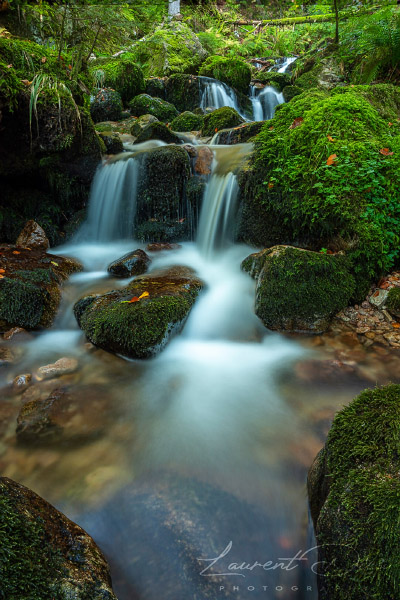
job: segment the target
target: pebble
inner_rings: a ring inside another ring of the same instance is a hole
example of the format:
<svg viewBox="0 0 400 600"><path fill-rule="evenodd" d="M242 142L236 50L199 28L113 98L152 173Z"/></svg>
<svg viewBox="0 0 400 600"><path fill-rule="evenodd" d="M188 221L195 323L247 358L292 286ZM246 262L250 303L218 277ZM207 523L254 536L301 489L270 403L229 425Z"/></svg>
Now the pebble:
<svg viewBox="0 0 400 600"><path fill-rule="evenodd" d="M29 373L25 374L21 374L14 378L12 386L14 392L17 393L21 393L27 389L31 383L32 381L32 375Z"/></svg>
<svg viewBox="0 0 400 600"><path fill-rule="evenodd" d="M25 329L18 327L14 327L3 334L3 339L7 341L11 340L14 336L21 334L26 334L28 337L28 333Z"/></svg>
<svg viewBox="0 0 400 600"><path fill-rule="evenodd" d="M78 368L78 361L74 358L64 357L51 364L46 365L40 367L37 372L37 380L56 378L55 377L62 375L75 372Z"/></svg>

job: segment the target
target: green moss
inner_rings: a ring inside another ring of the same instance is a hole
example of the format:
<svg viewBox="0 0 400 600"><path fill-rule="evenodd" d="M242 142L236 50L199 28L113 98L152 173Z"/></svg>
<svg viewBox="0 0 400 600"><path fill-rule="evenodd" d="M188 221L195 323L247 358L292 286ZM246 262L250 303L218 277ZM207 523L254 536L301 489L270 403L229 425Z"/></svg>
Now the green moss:
<svg viewBox="0 0 400 600"><path fill-rule="evenodd" d="M255 80L259 81L268 85L272 85L277 88L278 91L282 91L286 86L290 85L291 81L291 75L286 73L270 72L264 72L266 73L261 73L256 76Z"/></svg>
<svg viewBox="0 0 400 600"><path fill-rule="evenodd" d="M166 243L171 243L183 241L191 239L190 233L186 222L180 223L176 221L167 219L160 222L152 220L142 223L135 228L135 235L138 240L143 243L151 243L155 242Z"/></svg>
<svg viewBox="0 0 400 600"><path fill-rule="evenodd" d="M184 132L197 131L201 130L204 120L202 116L196 115L189 111L186 111L182 113L171 122L170 126L173 131Z"/></svg>
<svg viewBox="0 0 400 600"><path fill-rule="evenodd" d="M119 93L112 89L108 88L109 89L104 88L99 91L91 104L90 110L91 116L94 122L98 122L110 120L115 121L120 120L123 108L122 102Z"/></svg>
<svg viewBox="0 0 400 600"><path fill-rule="evenodd" d="M285 102L289 102L290 100L296 96L301 94L303 91L301 88L295 85L289 85L285 87L283 91L283 95Z"/></svg>
<svg viewBox="0 0 400 600"><path fill-rule="evenodd" d="M396 287L391 289L390 288L386 302L386 307L387 305L388 310L396 313L400 313L400 288Z"/></svg>
<svg viewBox="0 0 400 600"><path fill-rule="evenodd" d="M311 252L289 247L277 247L251 256L242 263L242 268L258 280L256 292L256 313L261 319L266 327L271 329L320 332L326 329L332 316L347 306L354 292L354 280L348 269L348 262L343 256L334 256Z"/></svg>
<svg viewBox="0 0 400 600"><path fill-rule="evenodd" d="M60 579L64 574L61 556L49 543L47 535L40 518L27 518L25 514L20 512L14 499L7 494L7 488L0 485L0 516L2 540L0 550L0 562L2 573L0 596L3 600L39 599L67 600L60 586L56 581L57 575Z"/></svg>
<svg viewBox="0 0 400 600"><path fill-rule="evenodd" d="M177 109L171 104L158 98L153 98L145 94L141 94L133 99L129 104L131 110L133 115L138 117L144 115L151 114L161 121L166 122L172 121L178 114Z"/></svg>
<svg viewBox="0 0 400 600"><path fill-rule="evenodd" d="M17 76L14 68L9 66L0 59L0 99L3 99L5 103L9 108L11 112L17 107L19 94L23 88L23 85Z"/></svg>
<svg viewBox="0 0 400 600"><path fill-rule="evenodd" d="M200 87L198 78L192 75L182 74L176 74L166 79L165 88L166 99L174 105L180 112L187 111L191 111L198 107L200 102Z"/></svg>
<svg viewBox="0 0 400 600"><path fill-rule="evenodd" d="M164 141L168 144L181 144L181 139L170 130L165 124L158 121L149 124L145 127L141 131L136 139L136 143L141 143L152 139Z"/></svg>
<svg viewBox="0 0 400 600"><path fill-rule="evenodd" d="M160 78L153 77L153 78L146 79L145 84L145 88L144 93L152 97L157 97L162 99L166 99L165 96L165 81Z"/></svg>
<svg viewBox="0 0 400 600"><path fill-rule="evenodd" d="M202 136L209 136L214 135L214 133L221 130L235 127L243 123L244 119L238 114L236 110L230 107L222 107L204 116L204 125L202 129Z"/></svg>
<svg viewBox="0 0 400 600"><path fill-rule="evenodd" d="M322 508L318 515L314 514L318 542L322 555L324 599L332 597L338 600L362 600L367 596L376 600L396 598L399 590L400 558L398 550L400 542L400 493L399 478L400 426L400 385L389 386L364 391L348 406L337 414L330 431L322 459L326 462L324 472L327 487L327 498L321 498Z"/></svg>
<svg viewBox="0 0 400 600"><path fill-rule="evenodd" d="M211 56L202 65L199 71L199 75L211 77L223 82L232 87L245 94L247 94L251 79L251 68L244 60L237 58L229 58L218 56Z"/></svg>
<svg viewBox="0 0 400 600"><path fill-rule="evenodd" d="M0 280L0 322L6 323L12 326L17 326L32 329L38 328L43 318L46 304L48 300L46 291L34 283L6 277Z"/></svg>
<svg viewBox="0 0 400 600"><path fill-rule="evenodd" d="M133 55L129 53L125 53L117 57L102 63L100 67L93 66L92 70L95 78L101 78L103 82L101 87L114 88L120 95L123 103L126 103L134 97L145 91L145 82L143 72L140 66L136 63Z"/></svg>

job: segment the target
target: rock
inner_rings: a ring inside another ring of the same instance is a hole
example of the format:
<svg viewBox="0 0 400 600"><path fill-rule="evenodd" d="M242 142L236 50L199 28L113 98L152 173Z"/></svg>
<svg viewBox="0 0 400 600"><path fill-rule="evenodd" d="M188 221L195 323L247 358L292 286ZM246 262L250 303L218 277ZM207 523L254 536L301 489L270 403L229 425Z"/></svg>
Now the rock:
<svg viewBox="0 0 400 600"><path fill-rule="evenodd" d="M0 347L0 367L3 366L7 366L13 363L15 359L14 353L8 348L2 347Z"/></svg>
<svg viewBox="0 0 400 600"><path fill-rule="evenodd" d="M72 273L82 270L82 265L73 259L52 255L38 249L32 249L0 246L0 266L3 270L3 274L0 280L0 330L6 331L10 328L40 329L51 325L58 309L61 297L61 285Z"/></svg>
<svg viewBox="0 0 400 600"><path fill-rule="evenodd" d="M102 60L99 65L96 60L91 66L91 71L97 79L103 80L101 86L115 90L120 96L123 103L127 103L133 97L145 91L145 82L143 72L141 68L137 63L135 57L129 52L124 52L123 54Z"/></svg>
<svg viewBox="0 0 400 600"><path fill-rule="evenodd" d="M159 120L159 121L166 122L172 121L178 114L177 109L171 104L158 98L153 98L145 94L141 94L132 99L129 103L129 106L133 115L139 117L143 115L151 114Z"/></svg>
<svg viewBox="0 0 400 600"><path fill-rule="evenodd" d="M178 249L182 247L180 244L162 243L151 243L153 244L148 244L146 248L149 252L156 252L174 250Z"/></svg>
<svg viewBox="0 0 400 600"><path fill-rule="evenodd" d="M152 77L147 79L145 83L145 88L144 93L153 97L158 97L158 98L167 100L173 104L173 101L166 98L165 81L163 78L156 77Z"/></svg>
<svg viewBox="0 0 400 600"><path fill-rule="evenodd" d="M388 295L389 292L386 290L382 290L378 289L369 298L369 303L379 308L381 308L385 303L387 299Z"/></svg>
<svg viewBox="0 0 400 600"><path fill-rule="evenodd" d="M17 336L23 335L25 337L29 335L25 329L20 327L14 327L8 331L3 334L3 339L8 341L13 339L16 335Z"/></svg>
<svg viewBox="0 0 400 600"><path fill-rule="evenodd" d="M109 292L104 295L85 297L75 305L74 312L79 325L84 331L87 337L94 345L108 351L132 358L148 358L159 353L175 333L181 330L203 284L195 276L191 270L185 267L173 267L167 270L155 272L136 278L126 288ZM130 302L134 298L140 299L138 301Z"/></svg>
<svg viewBox="0 0 400 600"><path fill-rule="evenodd" d="M174 74L166 80L165 87L166 100L174 105L180 112L193 111L199 107L200 101L201 80L196 76L181 73L183 74ZM203 112L201 114L202 117Z"/></svg>
<svg viewBox="0 0 400 600"><path fill-rule="evenodd" d="M232 145L246 142L250 140L254 137L259 134L264 124L264 120L259 122L245 123L233 128L225 129L218 131L215 143L219 144L228 145Z"/></svg>
<svg viewBox="0 0 400 600"><path fill-rule="evenodd" d="M175 134L163 123L156 121L145 126L137 137L135 143L139 144L145 142L149 140L159 140L163 141L168 144L181 144L181 139Z"/></svg>
<svg viewBox="0 0 400 600"><path fill-rule="evenodd" d="M107 430L110 399L106 395L102 386L98 385L89 385L77 388L59 388L52 391L50 395L43 398L42 395L34 397L23 405L18 416L16 432L18 441L22 443L35 444L59 444L68 441L79 443L90 441L97 438Z"/></svg>
<svg viewBox="0 0 400 600"><path fill-rule="evenodd" d="M222 129L232 128L244 123L244 119L239 114L236 110L230 107L222 107L204 116L204 124L201 132L203 136L213 136L217 132Z"/></svg>
<svg viewBox="0 0 400 600"><path fill-rule="evenodd" d="M106 148L107 154L117 154L122 153L124 149L123 144L120 137L117 133L112 133L100 132L99 135L101 139L102 139L104 143Z"/></svg>
<svg viewBox="0 0 400 600"><path fill-rule="evenodd" d="M40 249L46 251L50 246L49 241L43 229L35 221L31 220L26 223L24 228L19 235L16 242L16 247L21 247L33 249Z"/></svg>
<svg viewBox="0 0 400 600"><path fill-rule="evenodd" d="M265 85L269 85L274 87L280 92L287 86L291 83L292 76L288 73L281 73L273 71L268 71L266 72L258 73L254 79L255 82L260 82ZM301 89L300 93L303 91Z"/></svg>
<svg viewBox="0 0 400 600"><path fill-rule="evenodd" d="M357 600L364 597L366 589L371 597L384 598L395 598L397 593L397 582L391 575L400 568L399 548L400 534L398 526L399 506L396 498L398 491L398 474L400 467L398 450L400 413L400 385L390 385L385 387L366 390L336 415L325 446L316 458L308 476L308 491L312 516L317 540L319 569L318 587L320 600L343 597L349 600ZM376 559L378 555L381 565L377 574ZM353 576L357 564L357 577Z"/></svg>
<svg viewBox="0 0 400 600"><path fill-rule="evenodd" d="M256 281L256 291L255 312L267 328L280 331L322 333L327 329L333 316L347 305L355 287L354 280L348 271L345 257L338 255L327 255L287 246L276 246L251 255L242 262L242 269L248 272Z"/></svg>
<svg viewBox="0 0 400 600"><path fill-rule="evenodd" d="M35 598L44 600L54 598L72 598L82 600L89 597L94 600L116 600L112 587L108 564L98 547L86 532L47 502L27 488L3 476L0 480L0 520L3 525L0 558L2 566L2 591L4 598Z"/></svg>
<svg viewBox="0 0 400 600"><path fill-rule="evenodd" d="M159 121L154 115L150 114L144 114L137 118L133 124L130 132L134 137L138 137L144 128L146 128L149 124L154 123Z"/></svg>
<svg viewBox="0 0 400 600"><path fill-rule="evenodd" d="M197 149L196 147L196 153L194 161L194 172L198 175L203 176L207 176L211 174L212 168L212 164L214 159L214 155L210 148L206 146L202 146Z"/></svg>
<svg viewBox="0 0 400 600"><path fill-rule="evenodd" d="M32 375L29 373L27 374L18 375L18 376L14 378L12 386L15 393L22 393L28 388L32 381Z"/></svg>
<svg viewBox="0 0 400 600"><path fill-rule="evenodd" d="M140 275L146 272L151 262L151 260L143 250L139 249L129 253L128 253L119 259L110 264L107 270L111 274L116 277L130 277L136 275Z"/></svg>
<svg viewBox="0 0 400 600"><path fill-rule="evenodd" d="M283 96L286 103L296 96L297 96L305 91L296 85L286 85L283 90Z"/></svg>
<svg viewBox="0 0 400 600"><path fill-rule="evenodd" d="M185 111L178 116L172 121L170 126L173 131L182 132L200 131L202 128L204 120L202 116L195 114L189 111Z"/></svg>
<svg viewBox="0 0 400 600"><path fill-rule="evenodd" d="M94 122L113 121L117 121L121 118L123 107L120 94L116 91L112 89L103 88L98 92L91 102L90 109L91 116Z"/></svg>
<svg viewBox="0 0 400 600"><path fill-rule="evenodd" d="M390 314L397 318L400 318L400 287L395 287L387 291L387 298L386 307Z"/></svg>
<svg viewBox="0 0 400 600"><path fill-rule="evenodd" d="M37 376L39 380L44 379L51 379L66 374L75 372L78 368L78 361L74 358L63 357L58 360L54 363L39 367L37 372Z"/></svg>

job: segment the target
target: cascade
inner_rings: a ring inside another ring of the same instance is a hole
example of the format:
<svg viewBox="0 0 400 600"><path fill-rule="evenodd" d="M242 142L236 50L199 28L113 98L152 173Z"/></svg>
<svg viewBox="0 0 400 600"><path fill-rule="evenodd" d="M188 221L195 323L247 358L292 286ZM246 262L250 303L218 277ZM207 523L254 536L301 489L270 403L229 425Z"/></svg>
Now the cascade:
<svg viewBox="0 0 400 600"><path fill-rule="evenodd" d="M198 77L200 89L200 107L204 110L208 108L217 109L226 106L233 108L244 118L248 120L246 116L242 112L236 94L232 88L220 81L207 77Z"/></svg>
<svg viewBox="0 0 400 600"><path fill-rule="evenodd" d="M276 107L284 102L283 94L278 92L273 86L267 86L261 89L256 88L255 86L251 86L250 98L253 106L253 117L254 121L261 121L273 118Z"/></svg>

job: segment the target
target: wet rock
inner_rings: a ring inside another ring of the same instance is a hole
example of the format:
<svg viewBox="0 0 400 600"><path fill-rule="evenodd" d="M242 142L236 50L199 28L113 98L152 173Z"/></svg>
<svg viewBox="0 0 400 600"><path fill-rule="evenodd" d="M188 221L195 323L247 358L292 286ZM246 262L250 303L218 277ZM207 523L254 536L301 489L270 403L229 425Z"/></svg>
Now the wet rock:
<svg viewBox="0 0 400 600"><path fill-rule="evenodd" d="M13 363L15 359L15 355L14 354L9 348L1 347L0 348L0 367L9 365Z"/></svg>
<svg viewBox="0 0 400 600"><path fill-rule="evenodd" d="M153 98L145 94L140 94L134 98L129 102L129 106L133 115L139 117L143 115L151 114L159 120L165 123L171 121L179 114L176 108L170 103L158 98Z"/></svg>
<svg viewBox="0 0 400 600"><path fill-rule="evenodd" d="M29 372L28 374L21 374L14 378L12 386L15 393L22 393L28 388L32 381L32 376Z"/></svg>
<svg viewBox="0 0 400 600"><path fill-rule="evenodd" d="M133 124L130 132L134 137L138 137L141 133L147 126L158 121L157 117L151 114L146 114L137 118Z"/></svg>
<svg viewBox="0 0 400 600"><path fill-rule="evenodd" d="M37 372L37 376L39 380L44 379L51 379L66 374L75 372L78 368L78 361L74 358L63 357L56 361L55 363L46 365L39 368Z"/></svg>
<svg viewBox="0 0 400 600"><path fill-rule="evenodd" d="M112 587L109 567L99 548L86 532L47 502L27 488L3 476L0 480L0 520L3 525L0 559L2 566L2 591L4 598L35 598L39 599L64 598L83 600L89 597L94 600L116 600Z"/></svg>
<svg viewBox="0 0 400 600"><path fill-rule="evenodd" d="M369 297L369 301L370 303L378 308L381 308L385 303L387 299L389 291L385 290L376 290L373 295Z"/></svg>
<svg viewBox="0 0 400 600"><path fill-rule="evenodd" d="M203 146L197 149L194 161L194 170L197 175L206 176L210 175L212 168L212 163L214 159L214 155L210 148Z"/></svg>
<svg viewBox="0 0 400 600"><path fill-rule="evenodd" d="M173 267L164 271L159 271L136 278L124 289L111 291L104 295L87 297L83 298L75 305L74 310L79 325L84 331L87 337L94 345L108 351L132 358L148 358L157 354L161 351L173 335L181 330L203 284L194 274L191 269L184 267Z"/></svg>
<svg viewBox="0 0 400 600"><path fill-rule="evenodd" d="M164 251L175 250L181 248L181 244L171 243L151 243L146 246L146 249L150 252L159 252Z"/></svg>
<svg viewBox="0 0 400 600"><path fill-rule="evenodd" d="M276 246L251 255L242 262L242 269L248 272L256 281L256 292L255 311L266 327L275 330L297 332L322 333L328 328L333 316L347 305L355 286L353 276L348 272L345 258L339 255L327 255L287 246Z"/></svg>
<svg viewBox="0 0 400 600"><path fill-rule="evenodd" d="M45 444L62 443L69 441L81 443L93 440L103 434L107 430L110 400L102 387L98 385L92 385L68 389L64 387L53 390L50 395L35 397L23 405L18 416L16 433L18 440L22 443Z"/></svg>
<svg viewBox="0 0 400 600"><path fill-rule="evenodd" d="M15 336L19 336L23 335L23 337L27 337L29 335L24 328L18 327L14 327L8 331L3 334L3 339L7 341L12 340Z"/></svg>
<svg viewBox="0 0 400 600"><path fill-rule="evenodd" d="M143 250L139 249L129 253L128 253L119 259L110 264L107 270L111 275L122 278L129 277L136 275L140 275L146 272L151 262L151 260Z"/></svg>
<svg viewBox="0 0 400 600"><path fill-rule="evenodd" d="M220 131L218 131L215 143L219 144L228 145L232 145L246 142L250 140L254 137L259 134L265 122L261 121L259 122L249 123L245 123L233 128L227 129L223 129Z"/></svg>
<svg viewBox="0 0 400 600"><path fill-rule="evenodd" d="M102 132L98 134L104 143L106 148L107 154L118 154L123 152L123 144L120 137L117 133L112 133Z"/></svg>
<svg viewBox="0 0 400 600"><path fill-rule="evenodd" d="M137 144L145 142L151 140L159 140L163 141L168 144L181 144L181 139L174 133L163 123L157 121L149 124L142 128L142 130L139 134L136 139Z"/></svg>
<svg viewBox="0 0 400 600"><path fill-rule="evenodd" d="M19 235L16 242L16 247L21 247L33 249L40 249L46 251L50 246L49 241L43 229L33 220L29 220L26 224L24 228Z"/></svg>
<svg viewBox="0 0 400 600"><path fill-rule="evenodd" d="M117 121L121 118L123 108L120 94L116 91L110 88L104 88L99 90L95 97L91 101L90 110L92 118L94 122Z"/></svg>

